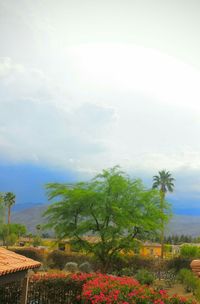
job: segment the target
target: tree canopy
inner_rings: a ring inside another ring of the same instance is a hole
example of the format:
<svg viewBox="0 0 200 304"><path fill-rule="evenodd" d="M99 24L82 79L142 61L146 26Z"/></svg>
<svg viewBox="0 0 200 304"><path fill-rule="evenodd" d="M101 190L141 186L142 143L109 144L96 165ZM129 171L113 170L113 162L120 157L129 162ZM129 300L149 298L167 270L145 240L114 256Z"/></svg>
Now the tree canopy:
<svg viewBox="0 0 200 304"><path fill-rule="evenodd" d="M170 172L165 170L163 170L158 172L158 175L155 175L153 178L153 188L158 188L165 194L167 191L172 192L173 192L174 188L174 183L175 179L172 177Z"/></svg>
<svg viewBox="0 0 200 304"><path fill-rule="evenodd" d="M136 239L145 238L159 230L160 223L159 219L163 217L159 205L159 194L158 190L145 188L141 180L137 179L133 180L117 167L109 169L105 170L90 181L73 184L65 184L51 183L46 185L48 197L53 203L44 214L48 221L47 228L54 228L57 235L60 239L68 238L71 242L83 250L93 253L101 262L106 271L114 256L123 250L132 250ZM86 236L95 236L96 240L92 242ZM167 215L164 219L167 220Z"/></svg>
<svg viewBox="0 0 200 304"><path fill-rule="evenodd" d="M27 231L25 225L16 223L12 223L10 224L4 224L1 226L0 233L0 239L2 239L4 244L5 246L5 244L9 245L13 245L17 240L20 237L25 235Z"/></svg>

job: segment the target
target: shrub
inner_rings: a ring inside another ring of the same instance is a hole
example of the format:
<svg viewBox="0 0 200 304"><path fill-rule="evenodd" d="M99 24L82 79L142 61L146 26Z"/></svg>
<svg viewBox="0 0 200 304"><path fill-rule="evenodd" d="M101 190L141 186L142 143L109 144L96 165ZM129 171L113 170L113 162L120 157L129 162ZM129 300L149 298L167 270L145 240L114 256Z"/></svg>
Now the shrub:
<svg viewBox="0 0 200 304"><path fill-rule="evenodd" d="M83 282L75 280L63 273L54 274L38 275L40 274L34 275L30 278L28 297L28 303L41 303L41 299L43 303L53 304L58 303L79 303L76 298L81 294Z"/></svg>
<svg viewBox="0 0 200 304"><path fill-rule="evenodd" d="M147 257L143 257L138 255L130 256L123 256L117 255L113 260L112 267L113 268L109 269L109 272L121 274L121 270L124 268L130 268L132 273L137 273L138 270L142 268L143 269L144 268L150 271L154 271L155 268L158 263L158 260L155 258Z"/></svg>
<svg viewBox="0 0 200 304"><path fill-rule="evenodd" d="M74 262L69 262L67 263L66 264L64 270L68 272L69 272L73 273L78 272L78 264Z"/></svg>
<svg viewBox="0 0 200 304"><path fill-rule="evenodd" d="M144 284L149 285L153 283L155 279L153 274L147 270L146 269L142 269L138 271L135 277L141 284Z"/></svg>
<svg viewBox="0 0 200 304"><path fill-rule="evenodd" d="M15 252L16 253L23 255L29 258L33 259L37 261L42 262L44 261L44 255L40 249L32 248L12 248L11 250Z"/></svg>
<svg viewBox="0 0 200 304"><path fill-rule="evenodd" d="M58 273L56 274L50 274L40 275L42 274L33 275L30 280L28 295L28 303L46 303L50 304L61 303L69 303L78 304L82 303L93 304L117 304L115 303L124 304L151 304L149 303L158 304L190 304L195 303L191 300L187 300L178 296L169 297L163 289L157 291L150 287L140 285L139 282L132 278L128 277L120 277L98 274L79 273L68 276L63 273ZM12 289L12 297L14 300L14 304L16 301L16 294L15 289ZM4 292L0 295L0 299L7 287L2 286ZM9 303L4 298L2 304Z"/></svg>
<svg viewBox="0 0 200 304"><path fill-rule="evenodd" d="M99 274L94 278L89 280L83 285L82 296L82 303L93 304L103 304L105 303L114 304L118 303L123 304L147 304L151 303L158 304L188 304L194 303L194 301L185 299L186 298L175 296L169 297L165 290L161 290L157 291L155 289L145 286L141 286L137 281L132 278L128 277L123 277L123 278Z"/></svg>
<svg viewBox="0 0 200 304"><path fill-rule="evenodd" d="M17 242L18 236L16 234L13 233L9 234L6 238L6 243L8 246L12 246Z"/></svg>
<svg viewBox="0 0 200 304"><path fill-rule="evenodd" d="M167 261L166 260L166 265L167 269L172 269L177 272L178 272L183 268L190 269L190 264L192 260L188 258L178 257L174 257L176 258L171 259Z"/></svg>
<svg viewBox="0 0 200 304"><path fill-rule="evenodd" d="M47 257L47 265L51 268L60 269L64 269L66 263L70 262L74 262L78 264L79 265L86 262L90 263L92 268L95 272L96 271L100 269L100 266L93 257L84 255L82 254L69 254L65 252L59 250L55 250L51 252L50 252Z"/></svg>
<svg viewBox="0 0 200 304"><path fill-rule="evenodd" d="M190 270L186 269L181 269L178 275L178 280L183 284L185 289L187 292L191 292L195 293L196 288L197 290L199 280Z"/></svg>
<svg viewBox="0 0 200 304"><path fill-rule="evenodd" d="M79 265L79 269L81 272L90 273L93 271L92 268L91 264L89 262L85 262Z"/></svg>
<svg viewBox="0 0 200 304"><path fill-rule="evenodd" d="M197 286L194 292L195 297L199 302L200 300L200 282L198 278Z"/></svg>
<svg viewBox="0 0 200 304"><path fill-rule="evenodd" d="M200 248L196 246L188 245L183 245L180 250L180 256L184 258L189 258L191 259L200 257Z"/></svg>
<svg viewBox="0 0 200 304"><path fill-rule="evenodd" d="M33 243L32 243L34 247L40 246L42 242L42 240L40 236L35 236L33 239Z"/></svg>
<svg viewBox="0 0 200 304"><path fill-rule="evenodd" d="M51 268L56 268L62 270L65 266L67 262L67 254L64 252L59 250L55 250L51 252L50 252L48 256L47 257L47 265Z"/></svg>
<svg viewBox="0 0 200 304"><path fill-rule="evenodd" d="M132 268L128 267L124 267L126 268L122 268L119 274L123 276L133 276L134 273Z"/></svg>

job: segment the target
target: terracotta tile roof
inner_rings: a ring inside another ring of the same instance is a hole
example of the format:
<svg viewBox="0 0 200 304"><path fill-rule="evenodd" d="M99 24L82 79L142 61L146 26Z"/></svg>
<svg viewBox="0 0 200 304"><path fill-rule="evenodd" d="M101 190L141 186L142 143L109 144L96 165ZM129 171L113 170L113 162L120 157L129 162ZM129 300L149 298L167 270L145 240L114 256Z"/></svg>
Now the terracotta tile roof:
<svg viewBox="0 0 200 304"><path fill-rule="evenodd" d="M15 253L4 248L0 247L0 276L6 275L7 274L16 272L35 268L40 267L41 264L38 262L31 259Z"/></svg>

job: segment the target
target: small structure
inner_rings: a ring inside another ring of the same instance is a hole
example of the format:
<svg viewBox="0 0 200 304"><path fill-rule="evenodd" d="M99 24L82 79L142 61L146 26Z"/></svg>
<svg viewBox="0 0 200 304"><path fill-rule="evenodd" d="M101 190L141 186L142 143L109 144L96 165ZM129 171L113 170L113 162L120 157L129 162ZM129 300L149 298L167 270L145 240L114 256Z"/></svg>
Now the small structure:
<svg viewBox="0 0 200 304"><path fill-rule="evenodd" d="M142 244L140 251L140 255L144 256L159 257L161 256L161 244L157 243L154 243L146 242Z"/></svg>
<svg viewBox="0 0 200 304"><path fill-rule="evenodd" d="M0 247L0 285L17 281L21 281L22 287L22 291L21 295L20 304L25 304L27 303L28 281L29 277L28 273L29 269L32 269L40 267L41 265L40 263L31 259L15 253L4 248Z"/></svg>
<svg viewBox="0 0 200 304"><path fill-rule="evenodd" d="M200 277L200 260L193 260L190 265L191 268L193 273L197 276Z"/></svg>

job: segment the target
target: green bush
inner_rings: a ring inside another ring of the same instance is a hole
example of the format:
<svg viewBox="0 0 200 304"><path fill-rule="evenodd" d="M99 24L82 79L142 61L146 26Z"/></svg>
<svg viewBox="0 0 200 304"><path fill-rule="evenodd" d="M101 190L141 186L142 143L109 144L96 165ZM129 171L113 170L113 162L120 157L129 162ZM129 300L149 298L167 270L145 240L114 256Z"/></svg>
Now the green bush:
<svg viewBox="0 0 200 304"><path fill-rule="evenodd" d="M28 303L42 303L46 304L67 303L81 303L77 300L77 296L81 294L82 289L82 285L83 285L85 281L81 282L74 280L64 274L49 274L44 275L40 276L41 275L35 275L30 278L28 296Z"/></svg>
<svg viewBox="0 0 200 304"><path fill-rule="evenodd" d="M190 259L199 258L200 256L200 248L196 246L188 245L183 245L180 250L180 256L184 258L192 258Z"/></svg>
<svg viewBox="0 0 200 304"><path fill-rule="evenodd" d="M154 275L152 273L145 269L140 269L137 273L135 277L141 284L149 285L153 283L155 279Z"/></svg>
<svg viewBox="0 0 200 304"><path fill-rule="evenodd" d="M119 274L119 275L124 276L133 276L134 273L132 268L128 267L124 267L126 268L122 268Z"/></svg>
<svg viewBox="0 0 200 304"><path fill-rule="evenodd" d="M95 272L96 271L100 269L100 265L99 264L93 257L79 254L67 254L66 252L59 250L55 250L51 252L50 252L47 257L47 266L51 268L59 269L63 269L65 267L66 263L73 262L78 264L79 265L80 265L86 262L90 263L92 268Z"/></svg>
<svg viewBox="0 0 200 304"><path fill-rule="evenodd" d="M55 250L51 252L50 252L48 256L47 257L47 264L50 268L54 268L62 270L65 266L67 262L67 254L64 252L59 250Z"/></svg>
<svg viewBox="0 0 200 304"><path fill-rule="evenodd" d="M6 238L6 243L8 246L12 246L17 242L18 236L16 234L13 233L9 234Z"/></svg>
<svg viewBox="0 0 200 304"><path fill-rule="evenodd" d="M178 280L183 284L186 291L187 292L191 292L195 293L195 291L198 287L199 283L199 280L190 270L186 269L181 269L178 275Z"/></svg>
<svg viewBox="0 0 200 304"><path fill-rule="evenodd" d="M44 261L44 255L40 249L32 248L14 248L10 250L14 251L16 253L23 255L29 258L33 259L37 261L42 262Z"/></svg>
<svg viewBox="0 0 200 304"><path fill-rule="evenodd" d="M178 272L182 269L184 268L189 269L190 269L190 264L192 260L192 259L180 257L176 257L167 261L166 262L166 267L168 270L172 269L176 271L177 272Z"/></svg>
<svg viewBox="0 0 200 304"><path fill-rule="evenodd" d="M195 297L199 302L200 300L200 280L198 279L196 288L194 292Z"/></svg>
<svg viewBox="0 0 200 304"><path fill-rule="evenodd" d="M42 240L40 236L35 236L33 239L33 246L36 247L41 245Z"/></svg>
<svg viewBox="0 0 200 304"><path fill-rule="evenodd" d="M125 268L130 268L132 272L132 273L136 273L139 269L143 268L148 270L150 271L154 271L157 264L158 264L158 260L155 258L148 257L144 257L137 255L132 256L128 256L122 255L124 256L116 256L112 264L112 269L109 269L110 272L115 272L120 274L122 269Z"/></svg>
<svg viewBox="0 0 200 304"><path fill-rule="evenodd" d="M69 272L73 273L78 272L78 264L74 262L69 262L67 263L66 264L64 270L68 272Z"/></svg>
<svg viewBox="0 0 200 304"><path fill-rule="evenodd" d="M93 271L92 268L91 264L89 262L85 262L79 265L79 269L81 272L90 273Z"/></svg>

